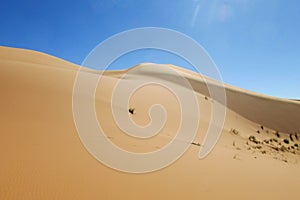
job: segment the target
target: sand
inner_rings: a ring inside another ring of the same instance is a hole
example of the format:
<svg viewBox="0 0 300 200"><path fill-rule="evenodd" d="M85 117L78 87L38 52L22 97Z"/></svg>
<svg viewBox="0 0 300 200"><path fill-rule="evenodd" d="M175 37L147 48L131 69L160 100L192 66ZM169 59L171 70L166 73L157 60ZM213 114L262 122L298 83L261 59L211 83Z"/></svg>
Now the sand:
<svg viewBox="0 0 300 200"><path fill-rule="evenodd" d="M205 159L199 160L198 155L202 142L210 122L211 107L215 102L210 96L200 75L172 65L164 65L178 71L189 80L196 93L201 113L197 135L193 143L180 159L168 167L151 173L141 174L124 173L107 167L99 162L86 150L79 137L73 120L72 107L72 97L73 85L79 66L45 54L29 50L0 47L0 89L1 93L0 104L0 199L285 199L299 199L300 193L298 189L300 178L299 141L295 134L300 132L300 102L286 99L271 97L244 90L233 86L225 85L227 97L227 109L225 122L220 139L214 149ZM159 149L171 141L180 121L180 112L175 96L160 86L149 86L138 91L131 97L130 104L136 109L132 119L141 126L149 123L148 108L155 103L163 104L170 116L158 136L145 140L135 139L124 134L113 121L110 102L114 85L127 70L106 72L103 78L102 87L97 88L95 108L98 119L111 142L129 151L136 152L147 152ZM137 81L142 77L138 74L130 79L128 83ZM98 71L86 70L86 72L98 76ZM123 112L128 112L127 108L116 108ZM164 78L157 72L157 78Z"/></svg>

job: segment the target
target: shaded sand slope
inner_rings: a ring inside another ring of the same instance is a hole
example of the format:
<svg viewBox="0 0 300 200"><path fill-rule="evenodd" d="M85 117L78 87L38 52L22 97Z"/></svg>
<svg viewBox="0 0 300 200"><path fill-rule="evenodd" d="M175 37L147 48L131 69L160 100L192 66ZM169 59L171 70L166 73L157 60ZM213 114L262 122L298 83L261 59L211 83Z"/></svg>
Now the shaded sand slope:
<svg viewBox="0 0 300 200"><path fill-rule="evenodd" d="M227 106L231 109L248 119L259 124L263 125L276 130L290 133L291 132L300 132L300 125L299 121L300 117L300 105L299 101L284 99L277 98L264 95L231 86L226 84L222 85L217 82L212 80L208 77L202 76L193 72L182 69L172 65L166 65L176 70L187 78L191 84L194 90L206 96L210 96L210 94L206 84L210 84L213 88L214 87L218 88L223 86L226 91L227 101ZM163 74L163 75L159 72L152 71L148 72L142 71L136 75L145 75L152 76L171 81L175 81L174 77Z"/></svg>
<svg viewBox="0 0 300 200"><path fill-rule="evenodd" d="M298 199L300 194L298 188L300 179L299 150L299 141L294 133L290 139L289 131L299 131L299 126L296 122L299 117L299 102L272 98L238 89L230 86L226 86L228 106L225 123L220 140L210 155L202 161L197 158L200 146L192 145L184 155L171 166L153 173L137 175L118 172L103 165L91 156L81 143L73 121L72 108L72 92L78 66L48 55L32 51L0 47L0 89L1 93L0 104L1 113L0 118L0 199L202 199ZM139 126L149 123L148 109L154 102L164 105L169 117L160 134L148 140L139 140L126 136L115 124L112 116L110 103L113 87L125 71L106 72L96 93L96 111L99 121L108 137L112 142L129 151L146 152L160 149L171 140L178 126L180 115L176 99L170 92L158 86L150 86L137 91L130 100L130 105L136 109L136 114L131 117ZM197 94L201 115L198 133L193 143L201 144L209 124L211 105L216 102L204 96L209 96L201 78L193 73L180 68L174 67L189 80ZM138 80L147 71L143 70L127 80L129 84ZM86 69L86 73L96 76L98 72ZM113 104L122 112L128 112L128 108L121 108ZM156 73L157 78L168 78ZM283 131L276 134L276 130Z"/></svg>

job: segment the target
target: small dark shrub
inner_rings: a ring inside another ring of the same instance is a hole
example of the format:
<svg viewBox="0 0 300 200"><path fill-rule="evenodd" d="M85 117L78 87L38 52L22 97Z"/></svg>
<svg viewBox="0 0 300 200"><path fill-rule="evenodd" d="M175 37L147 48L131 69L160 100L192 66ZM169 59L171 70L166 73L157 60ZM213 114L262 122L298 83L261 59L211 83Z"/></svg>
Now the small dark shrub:
<svg viewBox="0 0 300 200"><path fill-rule="evenodd" d="M296 134L295 132L295 137L298 141L299 139L297 132Z"/></svg>
<svg viewBox="0 0 300 200"><path fill-rule="evenodd" d="M289 144L289 140L288 139L284 139L283 142L287 144Z"/></svg>
<svg viewBox="0 0 300 200"><path fill-rule="evenodd" d="M239 131L235 129L232 128L231 131L233 133L236 135L240 134L239 133Z"/></svg>
<svg viewBox="0 0 300 200"><path fill-rule="evenodd" d="M265 138L264 143L269 144L269 140L266 139Z"/></svg>
<svg viewBox="0 0 300 200"><path fill-rule="evenodd" d="M254 137L256 136L250 136L249 138L249 142L250 141L254 143L257 144L261 143Z"/></svg>
<svg viewBox="0 0 300 200"><path fill-rule="evenodd" d="M280 150L284 152L285 151L288 149L284 146L282 146L281 145Z"/></svg>
<svg viewBox="0 0 300 200"><path fill-rule="evenodd" d="M129 108L129 113L134 114L135 114L135 109L133 108Z"/></svg>

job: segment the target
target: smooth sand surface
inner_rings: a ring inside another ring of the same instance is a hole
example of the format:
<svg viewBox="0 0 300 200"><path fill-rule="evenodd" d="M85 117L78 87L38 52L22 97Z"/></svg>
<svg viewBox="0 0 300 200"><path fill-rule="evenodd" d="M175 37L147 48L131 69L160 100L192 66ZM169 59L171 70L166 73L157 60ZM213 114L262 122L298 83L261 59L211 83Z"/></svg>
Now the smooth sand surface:
<svg viewBox="0 0 300 200"><path fill-rule="evenodd" d="M203 160L198 160L199 145L191 145L181 158L167 168L147 174L133 174L120 172L107 167L95 159L84 147L77 133L72 114L72 94L74 82L79 66L45 54L28 50L0 47L0 89L1 93L0 104L0 199L198 199L299 199L300 167L300 139L300 102L296 101L271 97L251 92L231 86L225 85L227 97L227 110L225 122L220 139L211 153ZM139 125L146 125L150 120L148 113L149 107L154 104L163 104L169 116L164 127L158 135L147 140L135 139L123 133L114 122L111 110L111 104L112 90L119 79L127 70L106 72L101 81L102 87L97 88L95 106L98 120L111 142L126 150L134 152L150 152L161 148L172 140L180 122L180 112L176 98L171 92L158 85L146 86L134 93L130 101L136 112L131 119ZM189 81L196 93L201 113L197 135L193 142L201 145L211 119L211 106L216 102L210 98L203 78L195 73L170 65L163 65L177 71ZM129 84L138 80L147 73L141 69L136 75L127 80ZM158 78L166 78L155 70L152 75ZM86 72L98 76L98 71L86 70ZM122 112L128 112L128 108L116 107Z"/></svg>

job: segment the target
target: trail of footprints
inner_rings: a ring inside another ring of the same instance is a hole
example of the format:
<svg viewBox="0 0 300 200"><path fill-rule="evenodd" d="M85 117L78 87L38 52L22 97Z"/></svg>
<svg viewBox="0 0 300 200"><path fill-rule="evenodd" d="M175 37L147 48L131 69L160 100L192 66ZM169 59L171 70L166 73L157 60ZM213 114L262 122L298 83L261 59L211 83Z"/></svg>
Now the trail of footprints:
<svg viewBox="0 0 300 200"><path fill-rule="evenodd" d="M231 129L230 132L235 135L239 135L240 137L244 138L243 143L237 141L233 141L232 145L238 150L245 148L249 151L251 151L255 158L257 158L257 153L261 154L270 155L274 159L279 160L285 162L292 162L291 157L295 156L300 155L300 134L296 133L285 134L281 134L277 131L273 131L265 128L262 125L255 133L247 137L243 137L237 129ZM294 162L298 162L294 159L293 160ZM236 155L233 157L236 158Z"/></svg>

